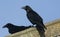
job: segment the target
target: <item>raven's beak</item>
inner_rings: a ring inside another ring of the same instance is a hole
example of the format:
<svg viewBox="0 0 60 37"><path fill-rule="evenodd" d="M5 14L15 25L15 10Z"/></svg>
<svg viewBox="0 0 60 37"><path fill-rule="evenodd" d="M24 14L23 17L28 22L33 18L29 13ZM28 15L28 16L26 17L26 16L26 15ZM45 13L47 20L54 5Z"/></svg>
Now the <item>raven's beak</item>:
<svg viewBox="0 0 60 37"><path fill-rule="evenodd" d="M4 29L6 26L3 26Z"/></svg>
<svg viewBox="0 0 60 37"><path fill-rule="evenodd" d="M22 7L22 9L25 9L25 7Z"/></svg>

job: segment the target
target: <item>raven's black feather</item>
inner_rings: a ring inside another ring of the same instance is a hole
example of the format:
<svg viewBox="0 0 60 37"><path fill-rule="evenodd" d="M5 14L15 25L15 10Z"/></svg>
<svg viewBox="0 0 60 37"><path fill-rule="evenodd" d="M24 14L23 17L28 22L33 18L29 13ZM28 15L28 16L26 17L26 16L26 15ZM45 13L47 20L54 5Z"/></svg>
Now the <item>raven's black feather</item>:
<svg viewBox="0 0 60 37"><path fill-rule="evenodd" d="M34 27L32 26L17 26L10 23L9 23L4 26L2 27L5 28L5 27L8 28L9 33L13 34L14 33L21 31L22 31L31 27Z"/></svg>

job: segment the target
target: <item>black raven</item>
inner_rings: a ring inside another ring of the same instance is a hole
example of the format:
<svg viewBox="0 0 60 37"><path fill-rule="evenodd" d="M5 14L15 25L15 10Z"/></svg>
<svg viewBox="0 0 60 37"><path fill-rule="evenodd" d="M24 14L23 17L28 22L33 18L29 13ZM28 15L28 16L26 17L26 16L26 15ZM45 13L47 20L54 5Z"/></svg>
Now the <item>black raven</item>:
<svg viewBox="0 0 60 37"><path fill-rule="evenodd" d="M27 5L21 8L23 9L27 12L26 16L27 14L27 17L32 24L35 25L36 25L37 30L40 31L39 34L41 31L45 32L44 28L45 29L48 29L44 26L42 17L37 14L30 6Z"/></svg>
<svg viewBox="0 0 60 37"><path fill-rule="evenodd" d="M10 23L7 23L7 24L2 27L4 28L8 28L9 33L12 34L17 32L22 31L31 27L34 27L32 26L17 26Z"/></svg>

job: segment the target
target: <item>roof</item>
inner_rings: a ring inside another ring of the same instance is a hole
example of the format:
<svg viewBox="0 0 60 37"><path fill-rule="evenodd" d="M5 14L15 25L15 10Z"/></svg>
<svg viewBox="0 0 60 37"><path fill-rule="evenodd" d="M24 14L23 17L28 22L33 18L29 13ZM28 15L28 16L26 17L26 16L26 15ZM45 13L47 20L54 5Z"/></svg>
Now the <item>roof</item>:
<svg viewBox="0 0 60 37"><path fill-rule="evenodd" d="M55 19L55 20L45 23L46 26L55 25L56 23L60 23L60 19Z"/></svg>

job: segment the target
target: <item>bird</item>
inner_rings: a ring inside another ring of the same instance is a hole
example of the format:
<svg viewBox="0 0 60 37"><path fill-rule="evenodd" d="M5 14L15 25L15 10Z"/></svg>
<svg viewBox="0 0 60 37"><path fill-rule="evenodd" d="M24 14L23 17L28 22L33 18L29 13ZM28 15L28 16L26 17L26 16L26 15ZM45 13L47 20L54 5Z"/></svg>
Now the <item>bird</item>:
<svg viewBox="0 0 60 37"><path fill-rule="evenodd" d="M2 27L4 28L8 28L9 33L12 34L16 33L17 32L22 31L29 28L34 27L32 26L17 26L11 23L8 23Z"/></svg>
<svg viewBox="0 0 60 37"><path fill-rule="evenodd" d="M24 9L26 11L26 15L29 21L34 25L36 25L36 27L39 32L40 35L41 30L44 34L45 30L46 29L47 29L44 24L43 21L42 17L40 16L39 15L39 14L32 9L29 5L25 5L27 6L23 6L22 9Z"/></svg>

